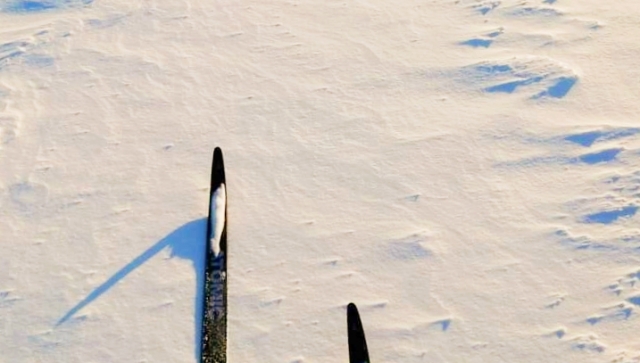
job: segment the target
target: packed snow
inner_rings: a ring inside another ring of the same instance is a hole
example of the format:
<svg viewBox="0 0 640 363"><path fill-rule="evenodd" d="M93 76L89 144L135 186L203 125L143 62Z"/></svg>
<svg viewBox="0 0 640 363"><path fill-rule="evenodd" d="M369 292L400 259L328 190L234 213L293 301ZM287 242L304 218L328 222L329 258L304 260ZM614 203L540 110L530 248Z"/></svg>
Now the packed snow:
<svg viewBox="0 0 640 363"><path fill-rule="evenodd" d="M301 363L348 362L346 312L349 301L359 306L372 363L519 362L640 363L640 234L638 208L640 204L640 2L584 0L278 1L0 0L0 362L198 362L211 153L219 145L225 156L228 241L228 362Z"/></svg>

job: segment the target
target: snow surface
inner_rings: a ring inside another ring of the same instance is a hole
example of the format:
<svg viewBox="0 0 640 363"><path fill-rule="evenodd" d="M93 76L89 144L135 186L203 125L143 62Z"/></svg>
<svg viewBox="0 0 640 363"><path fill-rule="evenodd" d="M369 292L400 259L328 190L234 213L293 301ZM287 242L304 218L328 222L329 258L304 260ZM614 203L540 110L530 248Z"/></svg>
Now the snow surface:
<svg viewBox="0 0 640 363"><path fill-rule="evenodd" d="M228 194L229 288L229 361L272 363L347 362L346 305L353 300L360 310L373 362L524 362L639 363L640 252L640 121L640 5L637 1L561 0L238 1L0 0L0 362L196 362L211 151L219 145L224 151Z"/></svg>

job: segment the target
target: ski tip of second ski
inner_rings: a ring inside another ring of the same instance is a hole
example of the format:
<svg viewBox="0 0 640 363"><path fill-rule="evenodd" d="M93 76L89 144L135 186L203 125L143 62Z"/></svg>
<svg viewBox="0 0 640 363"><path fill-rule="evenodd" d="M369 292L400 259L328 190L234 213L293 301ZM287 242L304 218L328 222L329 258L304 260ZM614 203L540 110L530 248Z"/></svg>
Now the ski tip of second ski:
<svg viewBox="0 0 640 363"><path fill-rule="evenodd" d="M358 310L357 309L356 305L352 302L350 302L347 306L347 310L349 314L357 313Z"/></svg>

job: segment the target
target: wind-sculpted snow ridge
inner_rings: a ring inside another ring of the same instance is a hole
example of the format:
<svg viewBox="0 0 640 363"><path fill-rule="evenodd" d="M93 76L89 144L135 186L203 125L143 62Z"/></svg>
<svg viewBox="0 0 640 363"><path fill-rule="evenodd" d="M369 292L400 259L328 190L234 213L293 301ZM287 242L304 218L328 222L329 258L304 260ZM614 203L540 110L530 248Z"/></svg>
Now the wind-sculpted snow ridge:
<svg viewBox="0 0 640 363"><path fill-rule="evenodd" d="M525 1L513 0L464 0L456 2L470 10L483 18L492 18L507 21L512 20L524 22L551 23L559 25L570 23L588 24L589 22L572 16L571 14L558 9L554 0L542 1L535 3Z"/></svg>
<svg viewBox="0 0 640 363"><path fill-rule="evenodd" d="M0 150L2 150L3 146L10 143L13 139L14 140L18 131L17 128L17 122L15 118L8 109L9 105L7 101L9 91L5 90L0 87Z"/></svg>
<svg viewBox="0 0 640 363"><path fill-rule="evenodd" d="M534 5L527 2L508 0L499 1L489 0L468 0L459 2L463 5L471 9L478 14L484 17L497 16L518 18L537 17L558 17L563 16L563 13L552 7L553 3L539 3L538 5Z"/></svg>
<svg viewBox="0 0 640 363"><path fill-rule="evenodd" d="M0 44L0 72L9 70L10 66L26 66L31 69L48 67L54 64L54 58L47 54L46 48L51 39L51 35L49 31L45 30L38 33Z"/></svg>
<svg viewBox="0 0 640 363"><path fill-rule="evenodd" d="M633 136L640 133L640 128L615 128L607 127L600 130L588 131L565 135L564 140L586 147L589 147L597 143Z"/></svg>
<svg viewBox="0 0 640 363"><path fill-rule="evenodd" d="M526 57L521 57L502 61L487 61L467 66L461 70L461 77L464 82L487 93L504 93L508 94L521 93L532 99L547 98L562 98L566 96L578 80L578 76L570 69L562 66L558 63L546 58Z"/></svg>
<svg viewBox="0 0 640 363"><path fill-rule="evenodd" d="M587 327L594 332L588 336L572 341L572 348L595 352L603 351L604 349L617 351L619 357L612 362L638 362L640 358L640 352L628 348L624 343L611 338L602 338L601 342L596 342L593 337L609 330L623 331L633 326L637 320L637 310L640 305L640 294L638 290L640 279L640 270L633 270L617 278L608 285L601 288L602 305L581 322L575 324Z"/></svg>
<svg viewBox="0 0 640 363"><path fill-rule="evenodd" d="M60 45L67 41L75 24L71 25L58 15L46 23L22 28L12 28L0 29L0 75L24 76L23 79L32 79L46 75L50 75L55 72L57 50ZM7 83L0 80L0 147L16 140L19 136L25 120L33 121L39 109L38 98L33 96L33 87L27 87L27 82L17 82ZM70 9L90 4L93 0L46 0L42 1L16 0L0 0L0 13L11 15L46 12L52 10ZM33 104L26 106L16 99L22 99ZM24 145L16 143L17 147L25 149ZM31 122L29 127L35 127L36 123Z"/></svg>
<svg viewBox="0 0 640 363"><path fill-rule="evenodd" d="M494 165L502 169L515 171L532 170L564 170L564 174L573 175L572 179L565 182L574 184L578 190L584 188L590 192L574 199L565 199L561 197L548 203L556 204L563 212L553 217L554 221L564 224L553 230L551 238L564 246L584 252L622 253L635 255L640 253L640 230L634 228L640 208L640 171L635 170L640 164L636 150L640 147L640 132L639 128L603 126L599 128L592 128L569 132L559 132L549 135L518 135L511 138L515 141L514 148L522 147L530 150L523 153L530 156L510 161L500 161Z"/></svg>
<svg viewBox="0 0 640 363"><path fill-rule="evenodd" d="M48 11L59 10L82 7L91 4L94 0L5 0L0 2L0 11L11 14L19 14L38 13Z"/></svg>
<svg viewBox="0 0 640 363"><path fill-rule="evenodd" d="M569 47L577 42L590 41L594 21L580 19L555 8L554 1L542 2L536 5L518 1L498 1L466 0L457 3L473 11L484 24L491 18L492 28L458 42L462 46L478 49L473 51L482 52L482 49L492 48L504 50L512 54L512 58L503 60L487 59L482 62L468 66L462 69L463 76L469 84L480 87L485 93L500 94L518 93L527 95L531 100L560 99L566 97L575 86L580 77L572 65L565 65L552 58L537 58L533 56L542 48L554 48Z"/></svg>
<svg viewBox="0 0 640 363"><path fill-rule="evenodd" d="M573 132L567 132L548 136L534 135L519 135L514 137L526 145L533 147L535 151L531 152L529 157L510 161L500 161L496 165L507 167L530 167L546 165L567 165L582 166L613 165L617 163L621 165L627 163L634 164L640 147L640 128L603 126L599 128ZM615 183L620 178L612 177L606 183Z"/></svg>
<svg viewBox="0 0 640 363"><path fill-rule="evenodd" d="M625 151L621 148L614 148L610 149L606 149L589 153L584 153L573 156L568 153L564 154L552 154L546 153L542 155L530 157L515 161L505 162L497 164L498 166L511 167L523 167L525 168L546 165L588 165L607 164L615 162L619 160L619 156Z"/></svg>
<svg viewBox="0 0 640 363"><path fill-rule="evenodd" d="M23 82L17 82L13 77L24 75L32 76L38 72L49 73L54 72L55 58L52 54L52 46L59 38L51 26L48 24L41 27L21 29L0 29L0 82L0 150L14 146L14 150L18 153L27 148L21 142L20 138L25 128L34 127L36 123L25 124L25 120L31 119L36 116L39 109L37 97L32 97L34 92L33 87L28 86Z"/></svg>
<svg viewBox="0 0 640 363"><path fill-rule="evenodd" d="M526 144L559 156L565 163L520 163L518 167L531 168L561 168L567 177L558 180L563 180L575 190L571 197L560 195L547 203L560 211L548 218L554 226L547 237L572 253L574 261L578 264L606 264L628 268L628 264L636 264L640 253L640 229L636 228L640 201L640 160L634 151L640 143L639 129L632 127L615 127L607 125L602 127L593 127L571 132L561 132L551 136L527 137ZM632 271L605 286L590 288L602 291L592 302L582 305L583 309L570 321L560 321L566 327L555 331L557 338L566 342L572 350L595 356L606 353L608 357L619 357L608 362L634 362L640 354L625 343L625 333L637 323L637 311L640 301L637 282L640 276L637 271ZM551 184L550 189L559 186Z"/></svg>
<svg viewBox="0 0 640 363"><path fill-rule="evenodd" d="M0 291L0 309L9 307L16 303L16 302L20 301L20 298L16 296L15 295L12 291Z"/></svg>
<svg viewBox="0 0 640 363"><path fill-rule="evenodd" d="M588 235L572 233L564 230L557 230L554 234L557 239L560 243L573 249L582 251L605 252L619 252L627 254L636 254L640 253L640 234L622 236L618 238L602 239L596 239Z"/></svg>
<svg viewBox="0 0 640 363"><path fill-rule="evenodd" d="M571 341L571 345L572 349L576 350L583 351L590 353L601 353L605 351L606 347L593 336L587 336L585 337L579 337L575 338Z"/></svg>
<svg viewBox="0 0 640 363"><path fill-rule="evenodd" d="M394 258L400 260L410 260L423 259L432 256L432 251L430 251L426 244L429 237L421 234L414 234L402 239L390 242L388 249L388 254Z"/></svg>
<svg viewBox="0 0 640 363"><path fill-rule="evenodd" d="M566 207L574 217L577 222L583 225L604 228L598 235L602 237L593 237L596 232L592 230L591 234L583 233L569 232L565 230L559 230L555 233L562 243L581 250L622 251L626 253L640 253L640 231L632 227L640 205L640 180L638 171L628 175L607 177L595 185L600 195L584 198L566 204ZM626 226L629 228L606 228L610 226Z"/></svg>

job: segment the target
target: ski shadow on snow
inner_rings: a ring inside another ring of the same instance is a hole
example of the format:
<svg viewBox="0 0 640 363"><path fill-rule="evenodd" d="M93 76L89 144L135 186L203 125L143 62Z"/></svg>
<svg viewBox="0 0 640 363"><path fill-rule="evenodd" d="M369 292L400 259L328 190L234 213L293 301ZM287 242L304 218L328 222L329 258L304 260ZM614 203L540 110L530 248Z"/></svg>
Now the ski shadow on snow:
<svg viewBox="0 0 640 363"><path fill-rule="evenodd" d="M196 275L196 297L194 314L195 320L196 357L199 357L200 349L203 302L205 258L205 245L207 224L206 217L185 224L174 231L152 246L119 270L68 311L65 315L56 322L55 327L60 326L72 318L78 312L101 296L136 269L166 248L170 248L170 258L176 257L192 261Z"/></svg>

